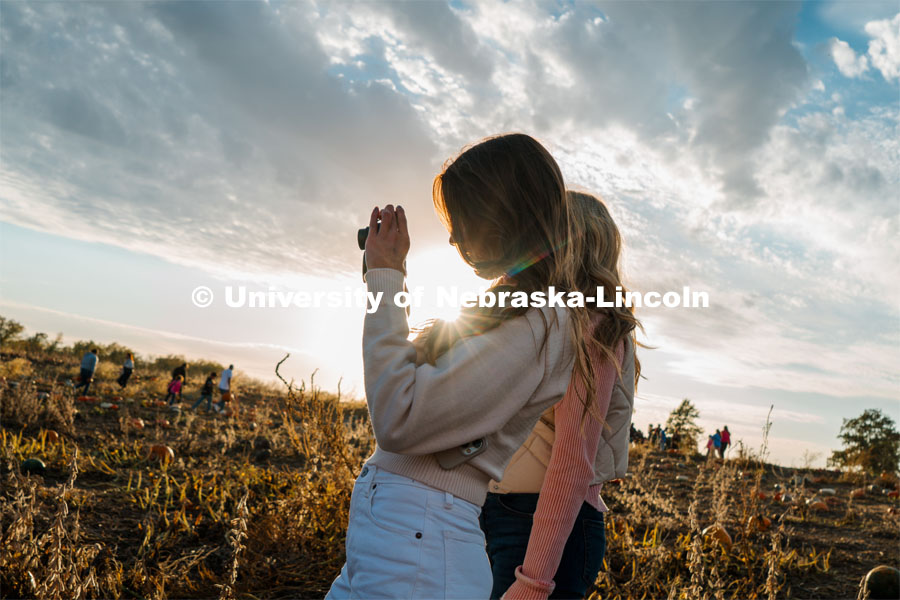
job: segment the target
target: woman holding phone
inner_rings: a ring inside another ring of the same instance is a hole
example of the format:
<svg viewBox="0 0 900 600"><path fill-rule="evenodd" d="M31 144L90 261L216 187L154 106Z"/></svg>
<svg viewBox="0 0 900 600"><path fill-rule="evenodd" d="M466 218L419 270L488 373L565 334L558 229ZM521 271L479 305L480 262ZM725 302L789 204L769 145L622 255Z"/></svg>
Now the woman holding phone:
<svg viewBox="0 0 900 600"><path fill-rule="evenodd" d="M404 262L410 243L405 211L390 205L372 210L366 248L367 290L383 298L375 311L365 317L363 337L365 388L377 447L358 477L352 495L346 545L347 560L326 597L487 598L492 590L492 576L478 519L491 479L501 479L506 464L528 436L541 414L563 398L574 372L583 381L588 399L597 392L589 350L593 319L588 308L510 306L464 309L456 322L434 321L421 330L416 343L410 340L406 311L392 300L404 288ZM565 186L559 167L544 147L528 135L510 134L487 139L465 150L434 179L433 194L435 207L461 257L484 279L507 278L491 292L515 289L531 293L549 289L589 292L578 288L580 259L567 242L571 232ZM466 444L459 466L445 458Z"/></svg>

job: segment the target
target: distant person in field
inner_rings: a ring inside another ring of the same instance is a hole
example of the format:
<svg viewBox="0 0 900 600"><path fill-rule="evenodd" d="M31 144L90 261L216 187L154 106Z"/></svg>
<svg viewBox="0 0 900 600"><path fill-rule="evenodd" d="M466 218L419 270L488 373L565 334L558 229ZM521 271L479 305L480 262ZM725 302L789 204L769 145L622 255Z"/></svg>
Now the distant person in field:
<svg viewBox="0 0 900 600"><path fill-rule="evenodd" d="M708 436L708 441L706 446L707 452L706 456L708 462L712 459L714 448L714 438L713 434Z"/></svg>
<svg viewBox="0 0 900 600"><path fill-rule="evenodd" d="M99 351L95 348L85 354L81 361L80 368L79 384L76 386L76 390L80 387L84 396L88 395L95 371L98 365L99 359Z"/></svg>
<svg viewBox="0 0 900 600"><path fill-rule="evenodd" d="M165 400L170 405L174 404L177 398L179 398L183 387L183 376L178 374L169 384L167 388L167 395Z"/></svg>
<svg viewBox="0 0 900 600"><path fill-rule="evenodd" d="M668 447L672 449L678 449L680 445L680 435L678 431L674 430L668 442Z"/></svg>
<svg viewBox="0 0 900 600"><path fill-rule="evenodd" d="M660 430L659 444L659 448L661 451L665 451L667 447L668 439L665 427Z"/></svg>
<svg viewBox="0 0 900 600"><path fill-rule="evenodd" d="M215 380L217 376L216 372L211 372L208 376L201 390L200 398L191 406L191 410L194 410L206 399L206 412L212 412L212 399L214 388Z"/></svg>
<svg viewBox="0 0 900 600"><path fill-rule="evenodd" d="M721 433L718 428L713 436L714 450L716 454L720 453L721 445Z"/></svg>
<svg viewBox="0 0 900 600"><path fill-rule="evenodd" d="M218 387L220 394L220 402L216 405L219 412L224 411L226 403L230 397L231 387L231 382L233 375L233 365L230 364L228 368L223 371L218 383Z"/></svg>
<svg viewBox="0 0 900 600"><path fill-rule="evenodd" d="M180 376L182 381L182 389L187 383L187 371L188 365L186 362L172 370L172 376L173 380ZM180 400L182 396L181 390L180 389L178 395Z"/></svg>
<svg viewBox="0 0 900 600"><path fill-rule="evenodd" d="M134 370L135 366L133 354L129 353L123 365L123 369L117 381L123 390L126 386Z"/></svg>
<svg viewBox="0 0 900 600"><path fill-rule="evenodd" d="M629 440L635 443L643 441L644 437L643 432L634 426L633 422L630 427Z"/></svg>
<svg viewBox="0 0 900 600"><path fill-rule="evenodd" d="M730 433L726 424L721 432L720 437L720 447L719 449L720 457L724 459L725 453L730 444Z"/></svg>

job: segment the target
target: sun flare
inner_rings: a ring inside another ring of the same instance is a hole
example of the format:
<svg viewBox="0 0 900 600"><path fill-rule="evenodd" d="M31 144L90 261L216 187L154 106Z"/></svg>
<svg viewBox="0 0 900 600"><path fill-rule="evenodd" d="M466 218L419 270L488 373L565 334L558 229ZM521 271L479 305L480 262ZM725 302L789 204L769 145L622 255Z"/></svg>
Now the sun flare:
<svg viewBox="0 0 900 600"><path fill-rule="evenodd" d="M459 313L459 307L450 304L447 300L454 290L458 292L457 297L466 292L481 292L488 288L489 282L478 277L451 245L444 246L430 246L409 256L408 261L408 284L410 289L423 288L422 302L414 306L411 315L411 323L420 323L428 319L437 318L448 320L455 320ZM441 295L442 289L446 294Z"/></svg>

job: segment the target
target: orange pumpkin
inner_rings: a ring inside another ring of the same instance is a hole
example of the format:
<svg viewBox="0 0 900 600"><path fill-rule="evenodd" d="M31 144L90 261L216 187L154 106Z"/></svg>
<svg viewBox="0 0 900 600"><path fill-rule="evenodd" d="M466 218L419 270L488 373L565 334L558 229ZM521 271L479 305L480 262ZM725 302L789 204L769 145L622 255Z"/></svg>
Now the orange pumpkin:
<svg viewBox="0 0 900 600"><path fill-rule="evenodd" d="M829 509L828 505L824 502L820 500L810 503L808 506L809 509L814 512L819 512L828 511Z"/></svg>
<svg viewBox="0 0 900 600"><path fill-rule="evenodd" d="M887 495L888 498L900 498L900 491L894 490L890 491Z"/></svg>
<svg viewBox="0 0 900 600"><path fill-rule="evenodd" d="M153 445L150 449L148 457L156 459L164 463L167 463L174 460L174 452L172 448L164 445Z"/></svg>
<svg viewBox="0 0 900 600"><path fill-rule="evenodd" d="M157 419L156 424L161 427L163 428L167 428L171 425L167 419Z"/></svg>
<svg viewBox="0 0 900 600"><path fill-rule="evenodd" d="M768 495L764 491L760 491L758 494L758 498L761 500L766 500L768 499Z"/></svg>
<svg viewBox="0 0 900 600"><path fill-rule="evenodd" d="M762 532L766 531L771 527L772 523L771 519L762 515L757 516L751 516L748 521L748 527L752 529L755 528Z"/></svg>
<svg viewBox="0 0 900 600"><path fill-rule="evenodd" d="M55 443L59 440L59 436L57 432L53 430L47 430L45 433L45 440L49 443Z"/></svg>
<svg viewBox="0 0 900 600"><path fill-rule="evenodd" d="M859 488L852 490L850 493L850 497L856 499L865 497L866 493L866 492L865 488Z"/></svg>
<svg viewBox="0 0 900 600"><path fill-rule="evenodd" d="M731 550L732 545L732 541L731 537L723 527L717 524L708 527L701 532L701 535L705 538L717 542L726 552Z"/></svg>
<svg viewBox="0 0 900 600"><path fill-rule="evenodd" d="M144 429L145 424L142 418L132 418L130 421L131 426L135 428L136 429Z"/></svg>

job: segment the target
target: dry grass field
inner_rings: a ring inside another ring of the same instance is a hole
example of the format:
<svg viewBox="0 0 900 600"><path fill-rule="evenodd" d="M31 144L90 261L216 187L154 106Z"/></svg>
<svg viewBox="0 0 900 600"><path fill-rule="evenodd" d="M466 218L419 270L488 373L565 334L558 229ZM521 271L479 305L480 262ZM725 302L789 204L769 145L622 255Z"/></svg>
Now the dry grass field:
<svg viewBox="0 0 900 600"><path fill-rule="evenodd" d="M77 367L48 357L3 355L0 424L0 594L5 598L321 598L343 562L343 541L352 482L374 445L364 405L348 403L308 382L281 387L240 380L235 413L230 417L187 411L200 390L189 386L181 412L160 405L168 373L139 372L123 393L113 381L117 373L101 373L90 402L78 401L65 381L75 376ZM900 565L900 516L892 478L868 480L834 472L787 469L756 460L752 456L713 462L680 453L662 453L641 445L633 447L630 477L607 486L603 495L609 507L606 568L596 583L595 598L856 598L860 578L876 564Z"/></svg>

